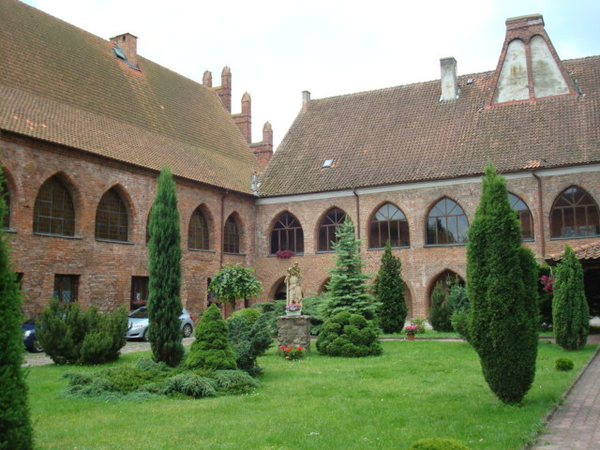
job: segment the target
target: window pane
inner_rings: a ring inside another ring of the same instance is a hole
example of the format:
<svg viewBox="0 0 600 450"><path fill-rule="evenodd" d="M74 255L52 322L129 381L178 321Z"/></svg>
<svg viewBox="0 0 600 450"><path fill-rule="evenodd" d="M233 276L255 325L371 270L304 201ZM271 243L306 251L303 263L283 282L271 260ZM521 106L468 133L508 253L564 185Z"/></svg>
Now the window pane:
<svg viewBox="0 0 600 450"><path fill-rule="evenodd" d="M69 192L59 180L57 177L52 177L41 186L37 196L34 208L34 232L66 236L74 236L74 230L75 216L73 203Z"/></svg>
<svg viewBox="0 0 600 450"><path fill-rule="evenodd" d="M390 203L385 203L375 214L372 222L370 226L369 243L369 248L383 248L388 240L392 247L406 246L409 244L408 233L408 223L403 213L394 205Z"/></svg>
<svg viewBox="0 0 600 450"><path fill-rule="evenodd" d="M289 250L298 253L302 253L304 249L303 244L303 232L299 222L294 216L289 213L283 213L275 223L271 236L271 255L279 251Z"/></svg>
<svg viewBox="0 0 600 450"><path fill-rule="evenodd" d="M445 244L466 243L466 234L468 227L468 220L463 210L457 203L450 199L444 198L437 203L432 209L428 218L427 244Z"/></svg>
<svg viewBox="0 0 600 450"><path fill-rule="evenodd" d="M98 206L96 217L96 238L109 240L126 242L128 234L128 214L124 203L116 190L112 188L104 194Z"/></svg>
<svg viewBox="0 0 600 450"><path fill-rule="evenodd" d="M197 208L192 215L190 222L188 233L188 248L192 249L207 250L209 249L209 234L207 221L201 209Z"/></svg>

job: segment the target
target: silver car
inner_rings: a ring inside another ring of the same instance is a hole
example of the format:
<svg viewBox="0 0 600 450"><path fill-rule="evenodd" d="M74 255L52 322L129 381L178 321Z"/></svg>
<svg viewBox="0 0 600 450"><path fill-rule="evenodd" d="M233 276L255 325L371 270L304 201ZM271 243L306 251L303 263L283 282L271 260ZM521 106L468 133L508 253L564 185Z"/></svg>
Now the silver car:
<svg viewBox="0 0 600 450"><path fill-rule="evenodd" d="M126 339L138 339L147 340L147 335L149 324L147 307L143 306L131 312L128 316L128 327L125 336ZM184 309L182 309L182 314L178 317L181 321L181 329L184 337L189 337L193 334L194 328L194 322L192 316Z"/></svg>

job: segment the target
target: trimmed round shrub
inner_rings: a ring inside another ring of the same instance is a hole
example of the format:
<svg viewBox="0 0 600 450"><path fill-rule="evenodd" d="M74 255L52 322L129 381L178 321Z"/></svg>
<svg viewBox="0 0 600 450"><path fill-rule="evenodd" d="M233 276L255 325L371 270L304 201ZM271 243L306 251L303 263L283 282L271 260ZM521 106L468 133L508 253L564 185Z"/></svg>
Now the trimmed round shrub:
<svg viewBox="0 0 600 450"><path fill-rule="evenodd" d="M558 358L555 362L555 369L559 371L568 371L573 370L574 366L574 364L572 360L567 358Z"/></svg>
<svg viewBox="0 0 600 450"><path fill-rule="evenodd" d="M469 450L469 448L460 442L454 439L438 438L429 438L427 439L422 439L412 444L409 450Z"/></svg>
<svg viewBox="0 0 600 450"><path fill-rule="evenodd" d="M381 343L378 341L376 329L372 322L367 320L362 316L344 311L337 314L325 322L316 344L317 350L323 354L331 356L358 357L376 355L380 355L382 351Z"/></svg>
<svg viewBox="0 0 600 450"><path fill-rule="evenodd" d="M240 317L246 320L249 324L251 326L257 321L261 314L259 310L255 308L246 308L241 310L234 312L228 320L229 321L234 318Z"/></svg>
<svg viewBox="0 0 600 450"><path fill-rule="evenodd" d="M202 376L191 373L182 373L166 380L161 393L166 394L178 393L189 396L194 398L211 397L216 395L216 391L215 380Z"/></svg>

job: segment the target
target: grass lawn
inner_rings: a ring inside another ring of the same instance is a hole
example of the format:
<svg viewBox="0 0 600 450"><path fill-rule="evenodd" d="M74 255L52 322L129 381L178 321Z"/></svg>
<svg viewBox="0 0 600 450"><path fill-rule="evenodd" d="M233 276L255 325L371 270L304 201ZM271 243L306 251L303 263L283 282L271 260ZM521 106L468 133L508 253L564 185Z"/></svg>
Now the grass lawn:
<svg viewBox="0 0 600 450"><path fill-rule="evenodd" d="M554 344L540 343L536 379L521 407L505 406L496 399L483 380L478 359L473 349L464 342L392 341L383 343L384 354L379 357L352 359L324 357L315 351L302 361L288 361L279 357L273 348L258 361L264 370L262 385L254 394L194 400L182 400L166 398L139 403L104 403L99 401L62 399L58 393L67 384L59 375L69 371L92 371L94 367L36 367L29 369L30 402L38 449L82 450L95 449L135 450L172 449L298 450L305 449L406 449L416 440L427 437L451 437L460 440L473 449L517 450L538 431L542 420L596 349L589 344L583 351L567 352ZM576 370L569 372L554 371L554 361L559 357L568 357L574 361ZM125 354L117 364L132 363L144 354Z"/></svg>

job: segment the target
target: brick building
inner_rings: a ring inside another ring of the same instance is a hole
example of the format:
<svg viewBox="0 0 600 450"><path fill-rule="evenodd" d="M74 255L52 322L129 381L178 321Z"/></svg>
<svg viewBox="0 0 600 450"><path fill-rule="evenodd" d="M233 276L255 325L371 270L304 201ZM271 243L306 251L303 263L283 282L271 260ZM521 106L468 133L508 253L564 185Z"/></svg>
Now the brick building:
<svg viewBox="0 0 600 450"><path fill-rule="evenodd" d="M522 219L524 242L542 259L559 254L566 244L594 249L600 235L600 223L597 202L600 197L600 56L561 62L546 32L541 15L508 19L506 36L495 71L459 76L454 58L441 60L441 80L315 100L305 91L301 112L274 154L270 124L265 124L262 142L251 143L251 96L243 95L240 114L231 114L231 71L223 69L220 86L214 87L208 71L200 85L136 54L137 37L127 33L106 41L15 0L0 0L0 161L4 167L10 210L4 225L11 237L15 266L27 296L26 311L33 315L53 296L109 307L144 300L147 293L147 221L160 168L169 165L176 178L181 219L183 254L182 302L192 313L205 310L209 280L225 262L254 267L266 290L258 302L280 297L286 269L297 261L302 270L304 294L322 293L328 277L326 268L333 266L331 247L335 227L347 214L355 224L369 273L377 270L384 242L389 238L402 263L412 315L426 316L431 289L437 280L465 276L465 235L478 203L483 169L489 160L506 176L514 207ZM598 302L598 260L586 272L592 302ZM290 259L275 256L284 249L295 252Z"/></svg>

